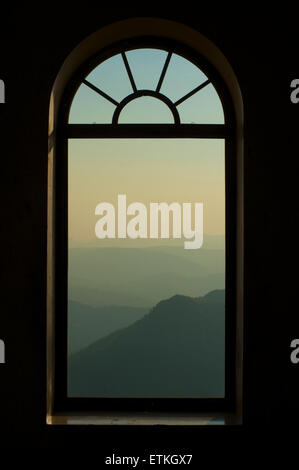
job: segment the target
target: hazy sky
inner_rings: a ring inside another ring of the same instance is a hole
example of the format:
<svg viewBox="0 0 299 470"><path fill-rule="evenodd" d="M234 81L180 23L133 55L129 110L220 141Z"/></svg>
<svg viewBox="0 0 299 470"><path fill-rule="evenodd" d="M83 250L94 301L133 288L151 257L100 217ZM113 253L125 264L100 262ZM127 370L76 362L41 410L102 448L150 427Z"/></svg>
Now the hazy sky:
<svg viewBox="0 0 299 470"><path fill-rule="evenodd" d="M69 235L72 240L91 242L95 239L99 244L103 241L96 239L94 228L99 216L95 215L95 206L101 202L111 202L117 210L117 194L127 194L127 204L140 201L148 207L150 202L192 202L204 202L204 234L225 234L224 155L224 140L204 139L100 139L71 139L69 143Z"/></svg>

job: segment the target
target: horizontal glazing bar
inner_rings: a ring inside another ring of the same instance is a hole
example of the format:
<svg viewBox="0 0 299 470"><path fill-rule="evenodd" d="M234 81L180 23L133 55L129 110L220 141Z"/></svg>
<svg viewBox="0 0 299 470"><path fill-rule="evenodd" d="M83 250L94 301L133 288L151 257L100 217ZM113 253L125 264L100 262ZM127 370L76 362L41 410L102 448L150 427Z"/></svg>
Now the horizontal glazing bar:
<svg viewBox="0 0 299 470"><path fill-rule="evenodd" d="M114 125L108 124L67 124L65 130L68 138L154 138L224 138L229 136L233 133L228 125L220 124L134 124L118 124Z"/></svg>

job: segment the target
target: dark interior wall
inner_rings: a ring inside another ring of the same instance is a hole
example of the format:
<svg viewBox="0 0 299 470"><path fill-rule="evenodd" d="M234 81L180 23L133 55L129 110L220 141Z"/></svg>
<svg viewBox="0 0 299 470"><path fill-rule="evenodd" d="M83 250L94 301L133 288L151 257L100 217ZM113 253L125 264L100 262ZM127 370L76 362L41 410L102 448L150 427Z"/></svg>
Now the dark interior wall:
<svg viewBox="0 0 299 470"><path fill-rule="evenodd" d="M244 425L241 429L217 428L184 430L184 446L191 438L215 439L254 433L259 428L287 430L299 415L298 388L299 366L290 362L290 341L298 336L297 291L296 165L299 106L290 102L290 82L299 75L296 59L296 24L278 14L267 18L248 14L244 23L239 17L184 14L179 7L173 7L171 13L161 14L153 8L131 12L123 10L75 9L66 13L33 9L27 6L4 9L0 34L0 77L6 84L6 103L0 105L1 203L1 291L0 336L6 344L6 365L0 365L0 427L10 441L39 446L66 445L75 439L96 443L103 430L86 428L73 430L45 428L46 390L46 255L47 151L48 107L51 87L65 58L81 40L104 25L132 16L155 16L175 20L195 28L218 46L231 64L239 81L244 101L245 125L245 312L244 337ZM180 428L169 431L142 429L138 434L155 440L158 433L173 443L182 441ZM122 441L124 429L107 429L105 433L106 442Z"/></svg>

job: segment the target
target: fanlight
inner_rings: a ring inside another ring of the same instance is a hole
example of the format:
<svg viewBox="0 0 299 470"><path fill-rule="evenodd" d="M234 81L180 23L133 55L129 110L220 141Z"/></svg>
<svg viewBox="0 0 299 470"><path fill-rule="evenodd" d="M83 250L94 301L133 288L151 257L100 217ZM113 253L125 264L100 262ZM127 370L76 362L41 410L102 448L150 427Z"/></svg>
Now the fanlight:
<svg viewBox="0 0 299 470"><path fill-rule="evenodd" d="M222 104L215 87L207 76L195 65L178 54L158 49L143 49L131 50L117 54L102 62L89 73L82 81L73 99L70 111L69 124L126 123L164 123L224 124L224 116Z"/></svg>

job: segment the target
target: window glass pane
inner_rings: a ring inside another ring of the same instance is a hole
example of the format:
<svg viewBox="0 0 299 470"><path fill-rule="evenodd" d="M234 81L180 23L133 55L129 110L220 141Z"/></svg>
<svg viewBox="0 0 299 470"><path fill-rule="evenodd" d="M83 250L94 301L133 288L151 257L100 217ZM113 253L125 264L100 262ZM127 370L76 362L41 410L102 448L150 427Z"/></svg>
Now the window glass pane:
<svg viewBox="0 0 299 470"><path fill-rule="evenodd" d="M73 100L70 111L69 118L69 123L73 124L111 123L113 114L116 107L110 102L84 84L82 84L79 88Z"/></svg>
<svg viewBox="0 0 299 470"><path fill-rule="evenodd" d="M131 70L133 74L137 89L144 89L155 90L157 86L167 55L167 52L155 49L136 49L138 50L128 51L126 54Z"/></svg>
<svg viewBox="0 0 299 470"><path fill-rule="evenodd" d="M197 67L192 63L186 59L176 54L172 54L171 58L161 89L161 93L165 94L169 98L174 102L175 102L205 81L207 80L207 76Z"/></svg>
<svg viewBox="0 0 299 470"><path fill-rule="evenodd" d="M69 143L68 235L69 239L68 280L68 397L224 397L225 331L225 195L224 140L194 139L71 139ZM155 203L165 202L163 215L155 212ZM203 226L199 215L195 220L196 208L203 208ZM97 238L105 233L116 238ZM167 209L171 203L175 203L170 211L167 221ZM189 230L197 228L196 238ZM200 234L203 227L203 243L201 247ZM192 223L188 229L188 212ZM186 242L192 245L192 249L186 249ZM110 204L98 206L104 202Z"/></svg>
<svg viewBox="0 0 299 470"><path fill-rule="evenodd" d="M90 82L99 88L115 100L120 101L133 91L121 54L118 54L108 59L96 67L85 79Z"/></svg>
<svg viewBox="0 0 299 470"><path fill-rule="evenodd" d="M209 124L224 124L224 116L222 104L216 91L212 84L208 84L208 85L177 106L177 109L179 113L181 122L184 123Z"/></svg>
<svg viewBox="0 0 299 470"><path fill-rule="evenodd" d="M118 122L121 123L170 123L168 124L174 123L174 117L171 111L167 105L159 99L151 97L144 96L144 97L139 98L132 101L125 106L121 112Z"/></svg>

